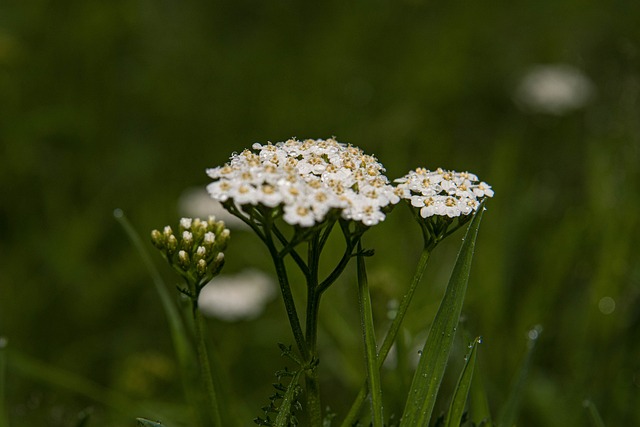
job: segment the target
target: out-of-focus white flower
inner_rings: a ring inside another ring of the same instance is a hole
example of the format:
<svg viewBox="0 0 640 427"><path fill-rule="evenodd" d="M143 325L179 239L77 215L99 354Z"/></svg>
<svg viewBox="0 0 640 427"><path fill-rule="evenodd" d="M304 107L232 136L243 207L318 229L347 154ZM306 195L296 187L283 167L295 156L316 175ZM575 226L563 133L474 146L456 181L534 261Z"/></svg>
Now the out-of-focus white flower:
<svg viewBox="0 0 640 427"><path fill-rule="evenodd" d="M439 168L435 171L431 171L419 168L396 180L399 194L413 206L420 209L420 217L425 218L433 216L445 216L452 218L464 215L468 215L477 210L480 203L485 197L493 197L494 193L489 185L479 181L476 175L466 172L447 171Z"/></svg>
<svg viewBox="0 0 640 427"><path fill-rule="evenodd" d="M198 307L205 316L218 318L229 322L257 318L263 311L267 303L275 297L276 293L275 285L269 276L262 272L255 270L246 270L235 275L222 275L217 277L209 283L201 290L198 301Z"/></svg>
<svg viewBox="0 0 640 427"><path fill-rule="evenodd" d="M207 173L214 181L207 188L212 198L222 203L232 200L236 206L258 205L272 209L282 209L284 222L302 227L309 227L323 222L330 211L338 211L343 219L357 221L367 226L372 226L384 220L383 208L398 202L399 198L384 173L384 168L375 157L366 154L359 148L338 142L334 139L318 140L309 139L302 141L292 139L274 144L253 144L252 149L233 154L225 166L207 169Z"/></svg>
<svg viewBox="0 0 640 427"><path fill-rule="evenodd" d="M594 90L593 85L589 78L577 68L564 64L542 65L532 67L523 78L516 91L515 96L517 103L527 110L542 113L561 115L585 106L592 97Z"/></svg>
<svg viewBox="0 0 640 427"><path fill-rule="evenodd" d="M224 222L228 228L235 229L250 229L247 225L243 223L240 219L226 211L219 201L213 200L206 190L200 187L194 187L183 191L178 202L178 209L180 214L189 217L202 217L206 218L211 215Z"/></svg>

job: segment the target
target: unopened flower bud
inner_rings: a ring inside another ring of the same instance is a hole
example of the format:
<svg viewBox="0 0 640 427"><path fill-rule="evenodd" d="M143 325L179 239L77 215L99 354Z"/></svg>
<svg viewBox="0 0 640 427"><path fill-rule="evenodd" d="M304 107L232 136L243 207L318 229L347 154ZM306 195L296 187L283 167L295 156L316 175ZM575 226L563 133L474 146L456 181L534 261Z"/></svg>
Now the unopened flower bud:
<svg viewBox="0 0 640 427"><path fill-rule="evenodd" d="M151 233L151 237L152 243L155 247L162 250L165 246L165 239L163 235L160 231L154 229Z"/></svg>
<svg viewBox="0 0 640 427"><path fill-rule="evenodd" d="M219 251L223 251L226 249L228 242L230 238L230 230L225 228L222 232L217 235L218 238L216 242L216 247Z"/></svg>
<svg viewBox="0 0 640 427"><path fill-rule="evenodd" d="M206 245L213 245L213 244L215 241L215 234L212 232L206 232L203 238L203 243Z"/></svg>
<svg viewBox="0 0 640 427"><path fill-rule="evenodd" d="M184 231L182 235L182 247L185 248L189 248L192 246L193 242L193 235L192 233L188 231Z"/></svg>
<svg viewBox="0 0 640 427"><path fill-rule="evenodd" d="M214 262L216 266L216 269L217 267L224 263L225 259L224 253L223 252L219 252L216 256Z"/></svg>
<svg viewBox="0 0 640 427"><path fill-rule="evenodd" d="M201 219L199 218L194 218L191 225L193 231L194 230L201 226Z"/></svg>
<svg viewBox="0 0 640 427"><path fill-rule="evenodd" d="M163 232L164 236L168 238L171 235L173 235L173 232L171 227L169 226L165 226L163 230Z"/></svg>
<svg viewBox="0 0 640 427"><path fill-rule="evenodd" d="M200 259L197 264L197 270L198 274L202 276L205 274L206 274L207 264L205 260L204 259Z"/></svg>
<svg viewBox="0 0 640 427"><path fill-rule="evenodd" d="M189 257L186 251L182 250L181 249L178 253L178 260L179 264L184 270L188 269L190 262Z"/></svg>
<svg viewBox="0 0 640 427"><path fill-rule="evenodd" d="M205 258L205 257L207 253L206 248L203 246L198 246L197 250L196 251L196 258L201 260L201 259Z"/></svg>
<svg viewBox="0 0 640 427"><path fill-rule="evenodd" d="M176 238L173 234L172 234L168 236L166 244L168 254L170 255L174 254L177 249L178 245L178 242Z"/></svg>
<svg viewBox="0 0 640 427"><path fill-rule="evenodd" d="M191 227L192 223L192 219L190 218L182 218L180 221L180 226L185 230L189 230Z"/></svg>

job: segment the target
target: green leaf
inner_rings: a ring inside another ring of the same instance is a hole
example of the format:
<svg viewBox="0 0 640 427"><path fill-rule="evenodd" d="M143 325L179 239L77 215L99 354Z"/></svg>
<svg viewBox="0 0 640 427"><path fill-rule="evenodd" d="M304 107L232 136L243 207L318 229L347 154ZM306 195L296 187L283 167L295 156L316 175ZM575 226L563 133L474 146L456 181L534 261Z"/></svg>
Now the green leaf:
<svg viewBox="0 0 640 427"><path fill-rule="evenodd" d="M473 376L477 353L478 344L481 343L481 338L477 337L471 344L469 353L465 358L465 363L453 395L449 410L445 419L445 427L459 427L462 419Z"/></svg>
<svg viewBox="0 0 640 427"><path fill-rule="evenodd" d="M138 424L139 426L146 427L164 427L164 426L161 422L157 421L158 422L151 421L147 419L141 418L137 418Z"/></svg>
<svg viewBox="0 0 640 427"><path fill-rule="evenodd" d="M275 427L288 427L292 409L292 406L296 399L297 390L299 378L302 370L298 370L294 375L291 381L288 386L283 398L282 402L278 410L278 414L275 421Z"/></svg>
<svg viewBox="0 0 640 427"><path fill-rule="evenodd" d="M358 282L359 305L360 309L365 351L365 359L367 367L368 379L368 385L371 397L371 405L372 423L373 427L383 427L382 395L379 369L372 310L370 294L361 242L358 242L357 270Z"/></svg>
<svg viewBox="0 0 640 427"><path fill-rule="evenodd" d="M405 407L401 425L410 427L427 426L430 420L438 392L445 370L453 343L455 333L464 301L477 235L483 212L482 206L475 215L468 228L464 239L444 296L433 323L414 376Z"/></svg>
<svg viewBox="0 0 640 427"><path fill-rule="evenodd" d="M471 422L478 426L492 427L492 419L485 389L484 388L482 378L482 372L476 370L472 381L470 393L469 418Z"/></svg>

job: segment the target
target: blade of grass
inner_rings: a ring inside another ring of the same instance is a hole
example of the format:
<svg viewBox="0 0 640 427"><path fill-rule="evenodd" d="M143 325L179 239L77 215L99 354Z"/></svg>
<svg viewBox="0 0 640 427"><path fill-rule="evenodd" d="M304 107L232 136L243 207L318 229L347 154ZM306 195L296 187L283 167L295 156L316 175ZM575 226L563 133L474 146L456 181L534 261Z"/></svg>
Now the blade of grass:
<svg viewBox="0 0 640 427"><path fill-rule="evenodd" d="M380 380L380 374L377 359L377 349L373 322L373 318L370 294L361 242L358 243L357 269L359 302L361 317L361 324L363 332L368 379L369 390L371 397L371 410L373 427L383 427L383 418L382 395Z"/></svg>
<svg viewBox="0 0 640 427"><path fill-rule="evenodd" d="M9 427L9 422L8 415L6 409L6 396L5 392L6 370L6 355L7 339L0 336L0 426L4 426Z"/></svg>
<svg viewBox="0 0 640 427"><path fill-rule="evenodd" d="M411 385L400 426L427 426L429 422L451 350L465 295L478 231L483 212L481 207L469 225L444 296L432 325Z"/></svg>
<svg viewBox="0 0 640 427"><path fill-rule="evenodd" d="M174 348L182 374L183 387L186 400L192 405L197 402L202 402L199 390L193 385L198 384L197 372L194 351L189 341L184 322L159 272L151 258L139 235L126 217L121 209L116 209L113 216L120 224L138 252L150 275L168 321L172 340ZM192 418L196 418L196 411L200 420L193 419L196 425L200 425L204 415L195 408L192 411Z"/></svg>
<svg viewBox="0 0 640 427"><path fill-rule="evenodd" d="M470 420L477 425L482 425L486 427L492 427L492 419L488 402L488 399L483 385L482 376L482 372L476 369L474 373L474 377L472 381L470 393L471 393L469 410Z"/></svg>
<svg viewBox="0 0 640 427"><path fill-rule="evenodd" d="M591 400L587 399L583 402L583 406L587 409L589 413L594 426L597 427L605 427L604 421L602 419L595 405Z"/></svg>
<svg viewBox="0 0 640 427"><path fill-rule="evenodd" d="M497 425L500 427L511 427L515 425L520 402L526 383L534 349L541 332L542 328L538 325L528 332L527 350L518 372L517 376L511 389L506 403L500 412Z"/></svg>
<svg viewBox="0 0 640 427"><path fill-rule="evenodd" d="M138 421L138 425L142 427L164 427L163 423L151 421L147 419L141 418L137 418L136 420Z"/></svg>
<svg viewBox="0 0 640 427"><path fill-rule="evenodd" d="M417 287L420 282L426 268L431 251L425 247L422 252L409 288L403 297L399 307L390 327L386 334L377 357L378 361L378 369L381 368L391 348L397 337L411 301ZM358 394L341 425L341 427L350 427L355 424L358 415L361 407L367 396L368 389L367 386L367 380L361 387Z"/></svg>
<svg viewBox="0 0 640 427"><path fill-rule="evenodd" d="M478 344L481 343L481 338L477 337L470 346L470 350L465 359L465 363L456 387L454 391L450 407L445 419L445 427L459 427L461 423L475 368Z"/></svg>

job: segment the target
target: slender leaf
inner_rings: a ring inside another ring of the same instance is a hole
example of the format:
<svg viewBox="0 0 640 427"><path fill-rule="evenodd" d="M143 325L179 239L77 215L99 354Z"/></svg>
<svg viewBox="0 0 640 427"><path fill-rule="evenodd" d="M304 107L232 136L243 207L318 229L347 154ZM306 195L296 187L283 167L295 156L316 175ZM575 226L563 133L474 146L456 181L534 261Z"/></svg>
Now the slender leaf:
<svg viewBox="0 0 640 427"><path fill-rule="evenodd" d="M542 330L541 326L536 326L528 332L528 340L526 353L505 405L500 413L497 426L502 427L511 427L515 425L520 402L526 383L534 349L538 339Z"/></svg>
<svg viewBox="0 0 640 427"><path fill-rule="evenodd" d="M583 402L584 407L588 410L588 411L594 426L597 427L605 427L604 421L602 419L595 405L591 400L588 399Z"/></svg>
<svg viewBox="0 0 640 427"><path fill-rule="evenodd" d="M470 395L470 405L469 410L470 420L478 426L483 425L481 426L492 427L492 420L486 392L483 385L482 376L482 372L476 369L474 375L471 386Z"/></svg>
<svg viewBox="0 0 640 427"><path fill-rule="evenodd" d="M468 228L459 253L443 299L434 320L413 379L400 425L414 427L428 425L454 340L455 333L464 301L477 235L483 212L482 207L475 215Z"/></svg>
<svg viewBox="0 0 640 427"><path fill-rule="evenodd" d="M93 412L92 408L87 408L79 413L77 417L78 417L78 421L75 425L75 427L87 427L89 422L89 420Z"/></svg>
<svg viewBox="0 0 640 427"><path fill-rule="evenodd" d="M151 421L147 419L141 418L137 418L138 424L139 426L144 427L164 427L164 426L161 422L157 422Z"/></svg>
<svg viewBox="0 0 640 427"><path fill-rule="evenodd" d="M278 410L278 414L275 421L275 427L288 427L292 409L292 405L296 398L296 390L298 386L299 378L302 370L298 370L294 375L291 380L284 395L282 402Z"/></svg>
<svg viewBox="0 0 640 427"><path fill-rule="evenodd" d="M403 297L396 314L385 336L377 357L378 368L381 368L393 344L396 340L409 306L418 284L420 282L426 268L431 251L425 247L422 252L412 280L410 284L409 288ZM367 396L368 386L368 382L366 380L361 387L357 396L340 427L350 427L355 424L361 407Z"/></svg>
<svg viewBox="0 0 640 427"><path fill-rule="evenodd" d="M361 243L359 241L358 248L357 267L359 302L365 349L365 358L367 367L369 391L371 396L371 410L373 427L383 427L383 418L382 395L380 379L380 373L377 361L377 352L370 294Z"/></svg>
<svg viewBox="0 0 640 427"><path fill-rule="evenodd" d="M8 427L9 425L8 415L6 409L5 379L6 371L6 354L7 338L0 336L0 426L4 426Z"/></svg>
<svg viewBox="0 0 640 427"><path fill-rule="evenodd" d="M481 338L479 337L472 342L469 352L465 358L465 363L453 395L449 410L445 419L445 427L459 427L461 423L474 372L476 360L478 343L481 343Z"/></svg>
<svg viewBox="0 0 640 427"><path fill-rule="evenodd" d="M116 209L113 216L118 221L137 250L151 277L156 291L160 299L163 309L168 320L172 341L181 371L183 387L185 394L186 401L196 403L202 400L201 392L195 386L199 380L196 365L195 353L189 341L184 322L169 292L165 283L150 256L141 238L124 214L122 210ZM201 409L192 408L192 417L198 417L202 419L206 418ZM201 420L194 420L195 424L199 424Z"/></svg>

